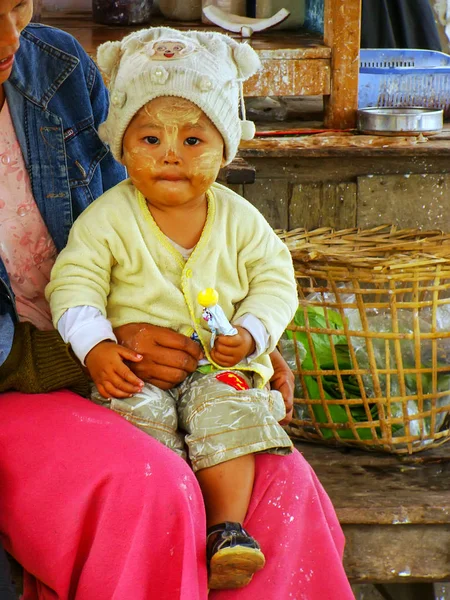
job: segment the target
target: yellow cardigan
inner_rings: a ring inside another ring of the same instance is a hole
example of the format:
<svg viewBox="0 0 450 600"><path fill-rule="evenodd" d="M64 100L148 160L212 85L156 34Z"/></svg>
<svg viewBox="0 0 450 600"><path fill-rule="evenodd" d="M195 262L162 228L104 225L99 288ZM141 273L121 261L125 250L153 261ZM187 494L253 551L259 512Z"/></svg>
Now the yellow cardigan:
<svg viewBox="0 0 450 600"><path fill-rule="evenodd" d="M273 350L284 329L291 320L298 305L295 279L290 253L257 209L244 199L220 184L214 184L208 193L208 215L202 235L187 263L157 226L148 209L144 198L127 179L107 192L89 206L74 223L66 248L61 252L55 264L46 290L55 326L66 310L79 306L91 306L100 310L115 327L132 322L144 322L169 328L190 337L196 331L208 359L212 362L209 351L210 332L201 316L202 309L197 302L198 292L210 286L219 292L219 303L230 322L249 312L262 321L270 335L269 352ZM238 369L254 371L260 375L258 385L263 386L273 373L269 357L265 354L250 362L241 363Z"/></svg>

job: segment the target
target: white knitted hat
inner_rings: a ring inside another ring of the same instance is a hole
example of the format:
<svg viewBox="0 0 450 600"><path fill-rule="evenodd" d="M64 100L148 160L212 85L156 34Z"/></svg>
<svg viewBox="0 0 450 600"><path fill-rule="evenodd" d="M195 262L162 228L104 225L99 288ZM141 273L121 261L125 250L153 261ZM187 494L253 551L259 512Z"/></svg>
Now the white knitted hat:
<svg viewBox="0 0 450 600"><path fill-rule="evenodd" d="M185 32L162 27L139 30L127 36L120 42L106 42L98 48L97 61L100 68L109 79L111 98L109 113L107 119L99 128L100 137L108 143L115 158L120 160L122 156L122 142L124 134L133 117L146 103L158 97L167 96L181 97L195 103L209 118L224 138L226 163L231 162L235 156L241 139L248 140L253 138L255 131L254 122L246 121L242 89L242 82L252 76L261 67L258 55L248 44L238 43L226 35L210 32L189 31ZM238 115L241 108L242 121Z"/></svg>

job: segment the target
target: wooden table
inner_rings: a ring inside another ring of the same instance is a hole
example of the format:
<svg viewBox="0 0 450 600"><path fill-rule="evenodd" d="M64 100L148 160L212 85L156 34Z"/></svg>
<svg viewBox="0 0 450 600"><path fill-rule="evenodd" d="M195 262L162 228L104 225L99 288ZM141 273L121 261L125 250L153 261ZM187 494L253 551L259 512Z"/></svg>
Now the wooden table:
<svg viewBox="0 0 450 600"><path fill-rule="evenodd" d="M450 581L450 444L405 457L354 450L331 448L299 441L297 447L312 466L332 500L346 536L345 568L351 582L383 584L377 586L386 598L399 598L388 584L401 583L410 586L408 599L413 600L434 600L433 582Z"/></svg>
<svg viewBox="0 0 450 600"><path fill-rule="evenodd" d="M276 31L254 35L249 41L261 58L263 69L246 83L244 92L248 96L308 96L323 95L325 99L325 121L328 128L346 128L355 126L357 103L358 85L361 0L324 0L324 37L301 31ZM90 13L57 12L53 13L44 13L42 22L65 30L74 35L91 55L95 55L98 45L109 40L119 40L134 29L127 27L109 27L93 23ZM195 22L191 23L169 22L158 19L151 25L165 25L180 29L222 30Z"/></svg>

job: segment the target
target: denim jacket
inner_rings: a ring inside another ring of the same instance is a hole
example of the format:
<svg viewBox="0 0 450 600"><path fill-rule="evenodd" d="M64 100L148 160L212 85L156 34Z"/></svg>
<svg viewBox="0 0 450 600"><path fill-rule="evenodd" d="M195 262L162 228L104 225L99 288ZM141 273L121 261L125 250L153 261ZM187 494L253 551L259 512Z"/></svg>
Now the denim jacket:
<svg viewBox="0 0 450 600"><path fill-rule="evenodd" d="M10 78L4 85L5 92L18 140L20 144L35 200L59 252L65 246L69 232L74 220L93 200L125 177L125 169L116 162L97 134L98 125L107 118L108 94L96 66L73 37L59 30L31 23L21 34L21 43ZM4 265L0 258L0 365L6 360L12 345L15 323L17 319L14 297Z"/></svg>

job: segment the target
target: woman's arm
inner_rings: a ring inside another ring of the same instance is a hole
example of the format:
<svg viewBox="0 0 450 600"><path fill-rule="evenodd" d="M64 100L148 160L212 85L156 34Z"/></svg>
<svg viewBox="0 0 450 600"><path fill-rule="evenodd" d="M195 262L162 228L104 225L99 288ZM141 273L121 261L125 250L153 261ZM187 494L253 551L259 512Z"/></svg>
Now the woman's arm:
<svg viewBox="0 0 450 600"><path fill-rule="evenodd" d="M170 389L183 381L189 375L197 369L198 361L204 356L200 345L187 337L170 329L144 323L130 323L119 327L114 330L118 343L142 355L142 361L128 364L134 373L143 380L165 390Z"/></svg>
<svg viewBox="0 0 450 600"><path fill-rule="evenodd" d="M0 392L13 391L19 391L23 393L45 393L64 388L68 389L83 396L89 396L89 383L79 362L74 356L57 331L40 331L30 323L22 322L16 325L13 344L7 359L0 367Z"/></svg>
<svg viewBox="0 0 450 600"><path fill-rule="evenodd" d="M295 382L294 375L292 371L278 350L274 350L270 355L271 362L274 369L274 373L270 382L272 389L278 390L282 394L286 409L286 415L281 424L286 425L291 421L293 414L294 382Z"/></svg>

